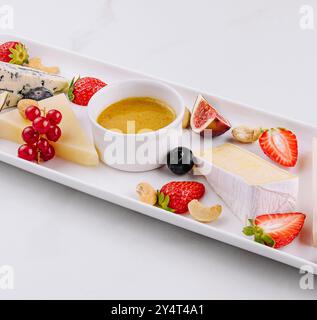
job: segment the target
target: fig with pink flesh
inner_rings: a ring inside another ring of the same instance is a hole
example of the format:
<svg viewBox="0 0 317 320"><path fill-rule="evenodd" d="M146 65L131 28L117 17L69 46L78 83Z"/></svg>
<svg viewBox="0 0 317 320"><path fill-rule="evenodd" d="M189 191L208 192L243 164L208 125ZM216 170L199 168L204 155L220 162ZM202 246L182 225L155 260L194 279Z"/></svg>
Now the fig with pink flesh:
<svg viewBox="0 0 317 320"><path fill-rule="evenodd" d="M194 109L192 113L190 124L193 131L202 135L202 136L209 135L210 130L212 130L212 137L216 137L221 135L228 131L231 127L231 125L228 120L227 120L221 115L219 113L205 98L199 95L195 103Z"/></svg>

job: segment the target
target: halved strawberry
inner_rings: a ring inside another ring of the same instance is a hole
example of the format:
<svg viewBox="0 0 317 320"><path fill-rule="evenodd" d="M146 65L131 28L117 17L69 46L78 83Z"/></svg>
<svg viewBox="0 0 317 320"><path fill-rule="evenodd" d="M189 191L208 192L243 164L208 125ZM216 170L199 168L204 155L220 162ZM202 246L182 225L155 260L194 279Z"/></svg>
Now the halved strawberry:
<svg viewBox="0 0 317 320"><path fill-rule="evenodd" d="M254 240L259 243L275 248L283 247L291 243L298 235L302 229L306 218L305 214L297 212L293 213L269 214L258 216L254 221L251 219L249 220L250 226L248 226L243 229L243 233L248 236L254 236Z"/></svg>
<svg viewBox="0 0 317 320"><path fill-rule="evenodd" d="M202 183L190 181L175 181L167 184L163 186L161 190L158 193L158 201L160 206L165 210L181 214L188 212L188 204L193 200L198 200L202 198L205 192L205 187Z"/></svg>
<svg viewBox="0 0 317 320"><path fill-rule="evenodd" d="M261 147L264 153L272 160L283 166L288 167L293 167L296 165L298 158L298 144L297 139L295 134L289 130L282 128L275 128L273 129L267 130L260 136L259 141Z"/></svg>

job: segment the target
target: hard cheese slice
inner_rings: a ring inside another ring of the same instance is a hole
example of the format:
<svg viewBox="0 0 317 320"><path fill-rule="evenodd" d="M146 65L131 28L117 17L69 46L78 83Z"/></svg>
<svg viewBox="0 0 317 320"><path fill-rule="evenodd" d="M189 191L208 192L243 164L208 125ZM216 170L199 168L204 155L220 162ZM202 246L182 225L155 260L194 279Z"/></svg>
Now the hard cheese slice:
<svg viewBox="0 0 317 320"><path fill-rule="evenodd" d="M210 170L206 173L206 178L215 191L226 203L239 218L245 223L247 219L256 217L257 215L269 213L279 213L291 211L295 208L298 194L298 177L278 167L250 152L228 143L212 149L204 151L201 157L204 163L210 166Z"/></svg>
<svg viewBox="0 0 317 320"><path fill-rule="evenodd" d="M28 94L33 90L37 89L37 92L41 92L41 90L45 90L52 95L57 94L63 92L67 89L69 84L67 79L63 78L62 76L49 74L41 71L26 67L0 62L0 92L8 92L9 94L4 107L2 108L12 107L17 105L18 101L24 98L28 98Z"/></svg>
<svg viewBox="0 0 317 320"><path fill-rule="evenodd" d="M39 104L42 109L45 108L46 111L53 109L59 110L63 116L62 122L59 125L62 131L62 135L59 141L55 143L52 143L56 151L56 155L66 160L74 162L82 165L91 166L97 165L99 162L98 156L94 146L89 140L87 136L81 127L72 109L71 108L68 100L64 94L62 94L40 101ZM21 137L21 133L24 128L30 125L30 122L22 118L18 109L0 114L0 138L16 142L20 144L24 143Z"/></svg>

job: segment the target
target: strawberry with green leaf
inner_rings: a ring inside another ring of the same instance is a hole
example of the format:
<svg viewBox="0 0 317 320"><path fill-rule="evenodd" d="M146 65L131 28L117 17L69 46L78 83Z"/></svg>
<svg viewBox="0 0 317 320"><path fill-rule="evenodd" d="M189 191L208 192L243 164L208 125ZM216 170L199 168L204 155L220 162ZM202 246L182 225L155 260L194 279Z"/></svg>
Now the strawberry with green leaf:
<svg viewBox="0 0 317 320"><path fill-rule="evenodd" d="M26 48L22 43L18 42L12 42L7 42L0 45L0 61L13 64L22 65L29 62L28 61L29 56Z"/></svg>
<svg viewBox="0 0 317 320"><path fill-rule="evenodd" d="M90 77L80 77L76 78L73 78L70 85L68 93L69 100L78 105L85 106L87 106L90 100L95 93L106 86L106 83L96 78Z"/></svg>
<svg viewBox="0 0 317 320"><path fill-rule="evenodd" d="M280 248L285 246L291 243L299 234L303 227L306 217L303 213L296 212L294 213L268 214L259 216L254 220L250 219L249 222L251 224L243 229L243 233L248 236L254 236L254 240L259 243L271 247L276 248Z"/></svg>
<svg viewBox="0 0 317 320"><path fill-rule="evenodd" d="M205 193L205 187L202 183L190 181L177 181L175 182L171 182L163 186L158 193L158 204L165 210L176 213L181 214L188 212L188 204L193 200L198 200L202 198Z"/></svg>

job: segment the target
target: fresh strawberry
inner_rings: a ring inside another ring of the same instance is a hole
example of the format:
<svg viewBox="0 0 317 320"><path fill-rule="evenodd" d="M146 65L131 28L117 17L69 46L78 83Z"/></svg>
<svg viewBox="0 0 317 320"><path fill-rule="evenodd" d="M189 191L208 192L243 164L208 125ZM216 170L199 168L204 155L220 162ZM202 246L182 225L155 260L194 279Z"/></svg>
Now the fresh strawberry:
<svg viewBox="0 0 317 320"><path fill-rule="evenodd" d="M298 144L297 140L296 135L289 130L281 128L276 128L274 129L267 130L260 136L259 141L260 145L264 153L272 160L283 166L288 167L293 167L296 165L298 158Z"/></svg>
<svg viewBox="0 0 317 320"><path fill-rule="evenodd" d="M188 204L193 200L198 200L202 198L205 192L205 188L203 184L198 182L184 181L180 182L171 182L163 186L161 190L158 192L158 196L159 204L163 209L180 214L188 212Z"/></svg>
<svg viewBox="0 0 317 320"><path fill-rule="evenodd" d="M106 83L98 79L90 77L86 77L82 78L78 77L80 78L74 78L71 82L68 94L69 100L78 105L85 106L87 106L91 98L95 93L101 89L106 86Z"/></svg>
<svg viewBox="0 0 317 320"><path fill-rule="evenodd" d="M13 64L22 65L25 63L28 63L28 57L29 59L28 53L26 48L22 43L18 42L7 42L1 45L0 46L0 61Z"/></svg>
<svg viewBox="0 0 317 320"><path fill-rule="evenodd" d="M259 243L275 248L283 247L289 244L297 237L301 230L304 224L306 218L306 214L296 212L294 213L270 214L258 216L255 220L249 220L250 226L244 227L243 233L248 236L254 236L254 240Z"/></svg>

